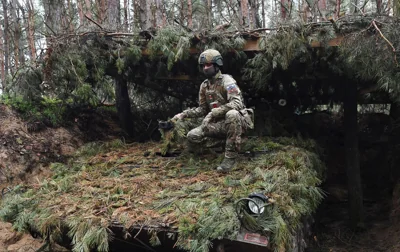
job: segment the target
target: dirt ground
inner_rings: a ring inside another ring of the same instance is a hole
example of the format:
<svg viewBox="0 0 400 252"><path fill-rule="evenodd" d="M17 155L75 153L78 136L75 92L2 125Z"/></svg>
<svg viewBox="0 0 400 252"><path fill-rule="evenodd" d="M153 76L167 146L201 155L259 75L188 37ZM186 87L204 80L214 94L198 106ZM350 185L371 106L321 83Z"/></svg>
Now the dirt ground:
<svg viewBox="0 0 400 252"><path fill-rule="evenodd" d="M0 189L4 192L16 185L22 182L28 184L35 183L39 180L50 175L48 165L52 162L61 162L83 144L82 135L77 129L52 128L36 129L29 128L29 125L18 117L16 113L6 106L0 104ZM0 222L0 252L7 251L36 251L43 245L43 241L39 238L35 239L29 234L24 234L15 232L10 223Z"/></svg>
<svg viewBox="0 0 400 252"><path fill-rule="evenodd" d="M364 229L357 231L353 231L347 227L347 212L346 187L326 184L324 189L328 192L328 196L316 215L316 221L313 238L308 250L310 252L328 251L332 252L353 251L357 252L384 251L395 252L400 251L400 191L400 186L392 192L384 191L371 197L367 197L364 203L366 212ZM78 124L69 128L36 128L20 119L12 110L0 104L0 190L8 188L22 182L30 184L51 175L48 168L50 162L62 162L87 140L87 135L79 126L79 117L74 121ZM23 234L13 231L11 224L0 222L0 252L7 251L36 251L45 243L39 238L34 238L29 234ZM343 160L338 160L334 158L334 162L342 163ZM380 191L380 189L369 188Z"/></svg>

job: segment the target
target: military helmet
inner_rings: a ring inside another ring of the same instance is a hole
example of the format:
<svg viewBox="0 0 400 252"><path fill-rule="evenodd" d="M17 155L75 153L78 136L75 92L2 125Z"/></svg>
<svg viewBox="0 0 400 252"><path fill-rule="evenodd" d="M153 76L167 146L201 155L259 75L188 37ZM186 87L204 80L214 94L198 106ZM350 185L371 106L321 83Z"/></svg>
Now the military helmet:
<svg viewBox="0 0 400 252"><path fill-rule="evenodd" d="M208 63L211 63L216 64L219 66L223 66L223 59L219 51L212 49L208 49L201 53L198 60L198 63L201 65Z"/></svg>

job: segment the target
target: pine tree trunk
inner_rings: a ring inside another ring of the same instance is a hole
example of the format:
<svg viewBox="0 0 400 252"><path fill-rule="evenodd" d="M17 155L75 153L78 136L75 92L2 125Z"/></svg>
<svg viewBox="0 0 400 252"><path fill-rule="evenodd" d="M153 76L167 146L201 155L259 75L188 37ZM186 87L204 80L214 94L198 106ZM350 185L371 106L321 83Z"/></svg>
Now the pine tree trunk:
<svg viewBox="0 0 400 252"><path fill-rule="evenodd" d="M4 92L5 84L5 72L4 55L4 41L3 43L4 33L2 27L0 27L0 64L1 82L1 88Z"/></svg>
<svg viewBox="0 0 400 252"><path fill-rule="evenodd" d="M13 27L13 33L12 35L14 43L13 42L14 54L14 63L15 69L13 70L17 70L19 67L20 62L19 59L19 44L21 35L21 31L19 22L18 17L17 19L18 13L17 0L12 0L11 5L11 15Z"/></svg>
<svg viewBox="0 0 400 252"><path fill-rule="evenodd" d="M336 11L335 16L336 14L336 18L337 20L340 16L341 4L341 0L336 0Z"/></svg>
<svg viewBox="0 0 400 252"><path fill-rule="evenodd" d="M242 23L244 27L245 27L249 25L249 21L248 4L248 0L241 0L241 7L242 19Z"/></svg>
<svg viewBox="0 0 400 252"><path fill-rule="evenodd" d="M160 28L165 26L164 20L163 9L163 4L161 0L154 0L155 17L154 26L155 27Z"/></svg>
<svg viewBox="0 0 400 252"><path fill-rule="evenodd" d="M31 60L31 61L35 62L36 60L36 51L34 34L35 30L34 23L34 7L32 1L33 0L26 0L26 5L28 13L28 19L25 23L26 25L27 34L29 45L29 49Z"/></svg>
<svg viewBox="0 0 400 252"><path fill-rule="evenodd" d="M120 123L123 130L131 137L133 137L133 128L134 130L133 117L131 111L131 106L128 91L127 82L123 77L122 75L118 75L115 79L115 84L116 104L117 110L119 117Z"/></svg>
<svg viewBox="0 0 400 252"><path fill-rule="evenodd" d="M249 27L250 29L254 29L256 25L256 5L254 0L249 0L248 2L250 7L249 14Z"/></svg>
<svg viewBox="0 0 400 252"><path fill-rule="evenodd" d="M358 0L350 0L350 13L357 13L359 11L356 7L358 3Z"/></svg>
<svg viewBox="0 0 400 252"><path fill-rule="evenodd" d="M4 28L4 73L5 71L4 76L7 76L9 72L9 26L8 11L7 0L2 0L3 8ZM3 85L3 91L7 92L7 84L4 80Z"/></svg>
<svg viewBox="0 0 400 252"><path fill-rule="evenodd" d="M262 25L265 29L266 26L265 13L265 5L264 0L261 0L262 8Z"/></svg>
<svg viewBox="0 0 400 252"><path fill-rule="evenodd" d="M128 8L129 4L128 0L124 0L124 7L123 5L124 11L124 25L125 31L128 31L129 29L128 18L129 20L128 13Z"/></svg>
<svg viewBox="0 0 400 252"><path fill-rule="evenodd" d="M179 21L181 25L184 25L185 17L185 6L186 0L180 0L179 16Z"/></svg>
<svg viewBox="0 0 400 252"><path fill-rule="evenodd" d="M110 29L117 30L120 25L120 1L118 0L108 0L107 3L107 7L106 11L107 15L107 25Z"/></svg>
<svg viewBox="0 0 400 252"><path fill-rule="evenodd" d="M193 18L192 14L193 16L192 11L192 1L190 0L188 0L188 15L187 13L188 17L188 26L191 30L193 27Z"/></svg>
<svg viewBox="0 0 400 252"><path fill-rule="evenodd" d="M19 60L21 64L21 65L25 65L25 55L24 50L26 42L26 41L23 35L23 31L22 27L25 25L26 27L25 10L17 0L17 14L19 22L19 28L20 36L18 41L19 55ZM22 16L22 18L19 17ZM21 12L21 16L20 14Z"/></svg>
<svg viewBox="0 0 400 252"><path fill-rule="evenodd" d="M347 177L349 201L349 209L350 225L354 228L363 222L363 198L361 180L359 159L358 138L358 124L357 117L358 113L357 108L357 87L356 83L348 81L345 85L344 110L345 143Z"/></svg>
<svg viewBox="0 0 400 252"><path fill-rule="evenodd" d="M85 0L85 4L86 8L85 14L90 18L92 18L91 5L91 4L90 0Z"/></svg>
<svg viewBox="0 0 400 252"><path fill-rule="evenodd" d="M400 17L400 0L393 0L393 12L394 16Z"/></svg>
<svg viewBox="0 0 400 252"><path fill-rule="evenodd" d="M211 29L213 25L212 22L212 0L207 0L207 16L208 28Z"/></svg>
<svg viewBox="0 0 400 252"><path fill-rule="evenodd" d="M378 14L381 14L382 10L382 0L376 0L376 9Z"/></svg>
<svg viewBox="0 0 400 252"><path fill-rule="evenodd" d="M280 0L281 8L280 7L281 11L281 18L282 20L286 20L287 16L287 0Z"/></svg>
<svg viewBox="0 0 400 252"><path fill-rule="evenodd" d="M148 30L150 29L152 25L151 20L151 11L150 4L148 1L144 0L140 0L139 12L140 28L143 30Z"/></svg>
<svg viewBox="0 0 400 252"><path fill-rule="evenodd" d="M101 25L104 21L106 16L106 0L96 0L97 4L97 14L98 18L97 20Z"/></svg>
<svg viewBox="0 0 400 252"><path fill-rule="evenodd" d="M84 19L85 21L84 17L83 6L81 0L76 0L77 2L78 13L79 17L79 21L80 25L83 25L84 23Z"/></svg>
<svg viewBox="0 0 400 252"><path fill-rule="evenodd" d="M319 0L318 2L318 6L320 14L321 20L318 21L324 20L322 21L326 21L326 17L327 7L326 0Z"/></svg>
<svg viewBox="0 0 400 252"><path fill-rule="evenodd" d="M63 28L62 21L65 20L64 17L65 11L62 11L65 9L64 2L63 0L43 0L43 5L45 13L46 32L49 35L56 35L62 33Z"/></svg>

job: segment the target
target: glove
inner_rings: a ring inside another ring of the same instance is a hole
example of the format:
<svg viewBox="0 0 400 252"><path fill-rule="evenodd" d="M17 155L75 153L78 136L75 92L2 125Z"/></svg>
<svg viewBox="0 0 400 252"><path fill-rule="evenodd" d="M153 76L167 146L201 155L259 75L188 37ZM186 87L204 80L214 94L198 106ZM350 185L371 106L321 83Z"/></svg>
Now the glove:
<svg viewBox="0 0 400 252"><path fill-rule="evenodd" d="M176 115L170 120L174 120L175 121L184 119L186 117L185 114L181 113L180 113Z"/></svg>
<svg viewBox="0 0 400 252"><path fill-rule="evenodd" d="M214 118L219 118L224 116L224 110L220 108L213 108L211 111L213 119Z"/></svg>

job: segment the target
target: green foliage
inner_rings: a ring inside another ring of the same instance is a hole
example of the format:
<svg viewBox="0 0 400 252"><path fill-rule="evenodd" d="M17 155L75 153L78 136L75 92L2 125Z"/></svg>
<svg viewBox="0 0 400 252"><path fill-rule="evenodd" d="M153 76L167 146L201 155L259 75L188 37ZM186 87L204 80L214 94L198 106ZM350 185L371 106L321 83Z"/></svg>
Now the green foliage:
<svg viewBox="0 0 400 252"><path fill-rule="evenodd" d="M315 143L293 139L281 139L274 141L267 139L256 139L252 145L260 149L269 149L271 153L239 163L237 169L224 176L216 176L212 168L222 160L217 157L201 157L186 155L176 159L165 160L151 156L144 158L141 154L147 147L152 151L158 145L150 144L129 146L120 141L116 141L83 147L69 164L52 164L53 178L42 182L39 189L32 189L21 195L13 193L3 201L0 216L4 220L12 222L18 230L25 230L33 227L51 241L57 241L68 228L68 236L72 239L73 251L108 251L108 244L112 234L107 231L110 219L118 219L119 209L123 210L120 217L122 223L133 223L132 215L138 217L137 225L147 225L148 221L164 223L169 217L179 233L176 246L191 251L208 251L212 245L212 240L226 238L231 239L236 237L241 225L271 237L272 247L277 250L291 251L295 232L301 225L301 219L315 211L323 196L318 186L323 178L324 167L316 154L294 145L299 145L310 150L315 149ZM264 212L259 218L244 213L237 215L237 201L253 192L263 192L272 199ZM151 234L151 242L154 246L160 243L155 229ZM140 163L141 169L126 168ZM119 176L110 176L114 171ZM154 170L155 166L163 168ZM132 218L127 221L127 215Z"/></svg>
<svg viewBox="0 0 400 252"><path fill-rule="evenodd" d="M400 20L395 18L389 22L385 19L381 23L377 17L366 17L361 23L366 29L347 37L340 49L340 59L339 64L342 63L342 70L350 78L356 80L361 84L363 82L375 82L377 86L391 93L394 98L398 100L400 96L400 90L399 86L400 80L400 69L398 49L400 42L400 30L397 28L400 24ZM380 23L378 30L373 26L372 22Z"/></svg>
<svg viewBox="0 0 400 252"><path fill-rule="evenodd" d="M125 62L126 65L133 66L138 64L142 57L142 51L140 47L134 44L130 44L126 51Z"/></svg>
<svg viewBox="0 0 400 252"><path fill-rule="evenodd" d="M254 86L260 89L266 89L273 73L277 70L287 70L293 61L306 62L311 60L311 55L308 49L308 42L305 37L294 29L291 28L287 29L283 29L268 37L260 38L259 47L263 51L248 61L244 69L244 78L251 80Z"/></svg>
<svg viewBox="0 0 400 252"><path fill-rule="evenodd" d="M75 96L75 102L79 104L86 104L94 106L94 107L98 105L99 101L98 97L96 95L93 90L91 85L86 83L84 83L78 87L72 92Z"/></svg>
<svg viewBox="0 0 400 252"><path fill-rule="evenodd" d="M38 109L37 105L32 102L32 101L24 99L22 96L11 96L6 94L2 94L0 98L0 100L2 103L12 107L12 108L16 110L20 113L24 115L29 114L34 114L38 113Z"/></svg>
<svg viewBox="0 0 400 252"><path fill-rule="evenodd" d="M148 46L147 45L150 55L150 59L154 60L161 55L167 59L168 70L170 70L175 62L179 60L184 60L189 57L190 39L189 34L183 30L171 26L166 27L166 28L159 30L157 34L153 39L149 41Z"/></svg>
<svg viewBox="0 0 400 252"><path fill-rule="evenodd" d="M124 67L124 62L121 58L117 58L116 62L116 66L118 73L118 74L122 74L123 71L125 66Z"/></svg>
<svg viewBox="0 0 400 252"><path fill-rule="evenodd" d="M39 100L33 100L35 101L25 99L21 96L15 96L3 95L0 97L0 101L5 104L10 106L18 112L24 119L29 120L49 121L53 126L58 126L64 122L64 114L66 110L65 103L59 99L55 98L51 98L46 96L42 96Z"/></svg>
<svg viewBox="0 0 400 252"><path fill-rule="evenodd" d="M82 219L78 218L71 218L68 222L69 229L68 236L72 239L73 251L80 252L89 252L95 249L100 252L105 252L109 251L109 235L106 227L97 226L96 223Z"/></svg>

